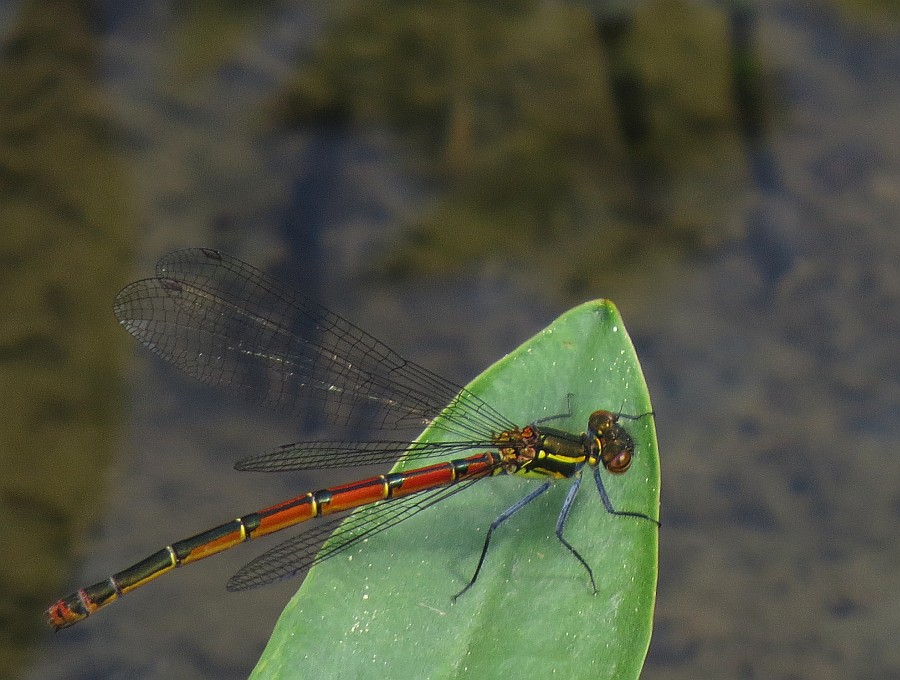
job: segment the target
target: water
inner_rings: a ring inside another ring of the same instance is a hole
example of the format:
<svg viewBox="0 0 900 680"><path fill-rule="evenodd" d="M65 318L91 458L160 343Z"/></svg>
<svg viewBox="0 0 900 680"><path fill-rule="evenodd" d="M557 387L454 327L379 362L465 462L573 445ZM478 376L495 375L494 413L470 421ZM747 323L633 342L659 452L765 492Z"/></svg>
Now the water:
<svg viewBox="0 0 900 680"><path fill-rule="evenodd" d="M295 59L322 30L322 20L304 8L266 8L214 30L201 17L143 5L103 13L88 97L113 125L114 152L90 174L69 168L72 178L104 177L101 206L81 221L65 200L16 220L5 256L25 292L34 286L42 295L10 294L9 319L51 318L70 333L85 313L66 306L90 298L96 310L77 350L42 342L3 344L33 353L47 375L67 376L66 386L98 369L63 372L54 356L89 356L101 336L111 349L88 366L127 366L123 377L111 376L114 422L86 435L66 416L77 397L65 392L28 433L59 455L73 439L107 442L114 460L97 501L104 513L81 507L87 543L66 551L92 556L69 567L68 586L90 581L171 540L159 517L192 517L198 529L324 480L263 477L232 472L231 461L297 438L297 425L244 408L187 381L147 357L115 324L110 308L115 291L169 249L189 245L216 246L262 266L270 264L307 276L316 296L414 359L453 379L464 382L576 301L605 295L617 301L641 356L654 400L664 470L659 598L646 678L881 678L900 674L894 635L900 621L898 553L898 376L900 149L895 127L900 104L900 45L895 24L858 22L818 4L758 2L755 41L769 66L778 101L756 170L727 201L721 232L701 254L637 257L600 288L589 282L566 298L551 256L591 267L593 254L551 229L543 235L546 260L507 258L497 249L465 273L397 283L373 276L378 255L399 241L404 219L422 209L431 189L403 165L403 155L385 131L360 128L259 133L259 123ZM279 611L298 584L289 583L249 593L227 594L223 584L247 556L234 554L174 574L68 632L40 637L26 677L246 677ZM18 518L47 520L23 532L56 546L62 511L39 483L60 471L12 440L2 461L21 491L4 490L4 504L20 498ZM42 608L69 590L48 584L15 601L19 618L40 617ZM37 115L49 134L66 130L64 115ZM8 541L22 558L20 580L39 549ZM97 270L72 275L71 261L95 263Z"/></svg>

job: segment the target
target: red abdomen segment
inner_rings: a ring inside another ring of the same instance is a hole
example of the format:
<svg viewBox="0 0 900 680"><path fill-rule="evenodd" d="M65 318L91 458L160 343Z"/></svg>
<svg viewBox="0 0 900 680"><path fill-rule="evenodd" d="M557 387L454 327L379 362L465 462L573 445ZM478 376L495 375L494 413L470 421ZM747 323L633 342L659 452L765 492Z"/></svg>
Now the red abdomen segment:
<svg viewBox="0 0 900 680"><path fill-rule="evenodd" d="M61 599L46 611L48 622L55 630L71 626L128 593L177 567L197 561L233 547L248 540L275 532L314 518L353 509L379 501L402 497L456 483L462 480L493 474L500 460L500 455L494 451L403 472L392 473L304 494L231 521L165 547L152 555L98 583L79 590Z"/></svg>

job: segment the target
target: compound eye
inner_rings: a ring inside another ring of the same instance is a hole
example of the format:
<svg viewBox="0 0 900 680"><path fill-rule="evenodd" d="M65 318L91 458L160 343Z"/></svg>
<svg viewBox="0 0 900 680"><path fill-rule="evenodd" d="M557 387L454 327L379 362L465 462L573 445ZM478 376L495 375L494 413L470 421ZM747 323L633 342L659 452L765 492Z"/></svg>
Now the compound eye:
<svg viewBox="0 0 900 680"><path fill-rule="evenodd" d="M617 419L615 415L609 412L601 410L593 413L589 419L589 428L595 433L601 434L609 431L616 422Z"/></svg>
<svg viewBox="0 0 900 680"><path fill-rule="evenodd" d="M626 449L619 452L607 463L606 467L609 472L616 474L621 474L628 470L632 462L632 452Z"/></svg>

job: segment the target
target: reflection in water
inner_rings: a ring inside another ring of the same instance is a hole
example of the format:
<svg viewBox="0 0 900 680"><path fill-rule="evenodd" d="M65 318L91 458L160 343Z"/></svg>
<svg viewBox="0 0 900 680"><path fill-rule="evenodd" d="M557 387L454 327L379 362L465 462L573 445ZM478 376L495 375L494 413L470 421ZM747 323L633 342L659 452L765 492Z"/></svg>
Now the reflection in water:
<svg viewBox="0 0 900 680"><path fill-rule="evenodd" d="M0 420L0 465L4 471L0 502L0 543L6 547L0 570L0 675L6 676L21 665L27 646L43 632L34 613L50 589L65 583L89 523L95 519L102 501L103 471L110 462L119 414L119 369L123 339L109 320L109 292L122 282L125 248L132 222L127 206L123 166L117 158L111 119L98 82L98 50L89 13L75 4L56 3L54 11L26 3L12 22L4 23L0 77L0 208L3 310L0 314L0 402L4 416Z"/></svg>
<svg viewBox="0 0 900 680"><path fill-rule="evenodd" d="M608 10L592 15L579 5L552 5L523 2L492 6L464 3L423 7L379 2L354 4L334 22L280 101L286 120L306 125L338 120L393 130L407 142L406 162L431 181L430 207L407 220L406 244L387 258L395 273L447 273L490 255L519 260L539 260L556 274L542 288L591 289L610 280L621 263L721 241L725 213L742 196L743 160L741 154L735 91L759 90L760 68L750 43L736 49L722 10L685 3L650 3L630 12ZM579 248L595 253L595 266L587 270L566 254ZM763 118L761 98L753 101L755 120Z"/></svg>

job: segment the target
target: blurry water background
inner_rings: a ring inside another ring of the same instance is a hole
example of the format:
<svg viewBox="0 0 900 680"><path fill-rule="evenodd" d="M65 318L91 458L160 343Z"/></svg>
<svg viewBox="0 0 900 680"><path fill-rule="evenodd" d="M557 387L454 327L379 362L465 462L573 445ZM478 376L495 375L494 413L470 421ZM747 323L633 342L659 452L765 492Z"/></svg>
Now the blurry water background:
<svg viewBox="0 0 900 680"><path fill-rule="evenodd" d="M279 612L300 581L233 595L223 589L228 576L264 547L256 544L176 572L72 629L53 635L42 626L47 604L175 540L335 477L236 474L232 461L284 442L328 434L311 423L290 423L195 384L153 358L116 325L110 305L126 282L152 273L154 258L178 247L204 245L228 251L287 279L419 362L463 383L579 301L602 296L617 301L642 359L656 409L663 477L660 583L646 678L900 678L900 542L900 460L896 448L900 410L900 7L887 0L786 1L458 2L94 2L0 1L0 543L0 676L35 678L242 678L252 669Z"/></svg>

